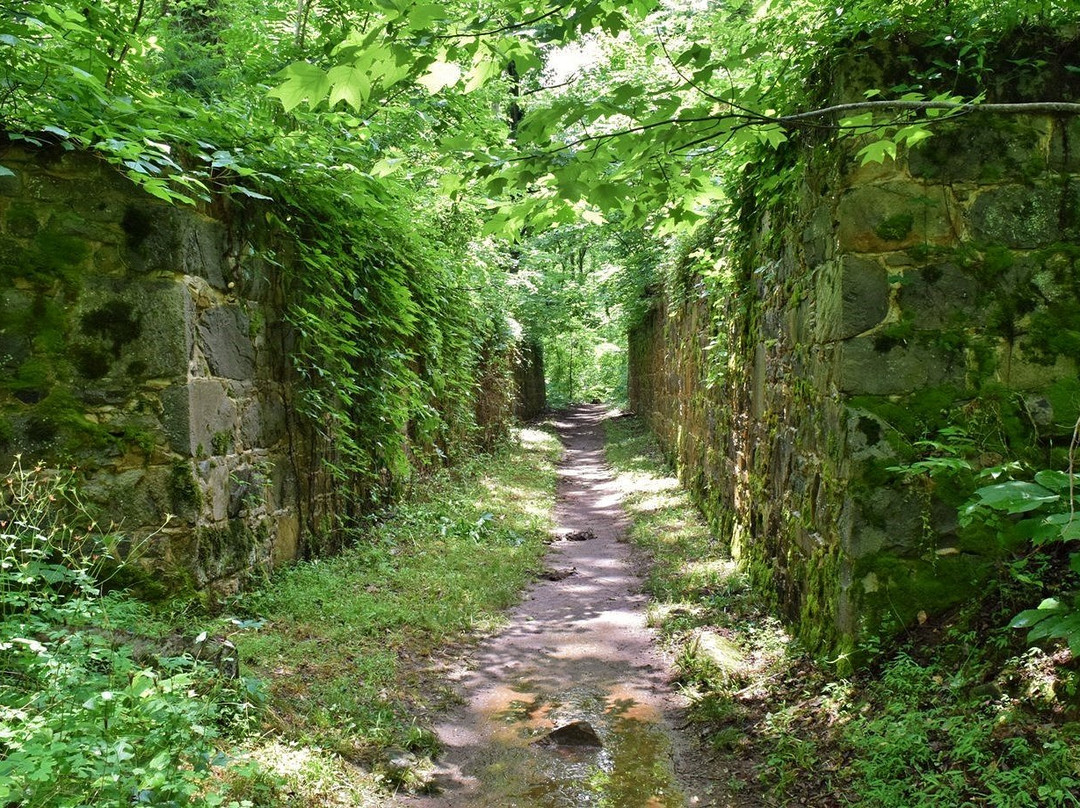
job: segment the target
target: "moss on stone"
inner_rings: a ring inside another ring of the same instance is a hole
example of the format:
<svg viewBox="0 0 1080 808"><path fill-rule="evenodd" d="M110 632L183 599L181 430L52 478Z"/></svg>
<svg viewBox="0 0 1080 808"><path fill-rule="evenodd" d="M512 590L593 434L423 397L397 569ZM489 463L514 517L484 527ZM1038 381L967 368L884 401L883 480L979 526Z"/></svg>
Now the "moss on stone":
<svg viewBox="0 0 1080 808"><path fill-rule="evenodd" d="M106 352L96 347L84 345L77 345L72 351L72 359L75 369L82 377L92 380L100 379L107 375L112 365L112 361Z"/></svg>
<svg viewBox="0 0 1080 808"><path fill-rule="evenodd" d="M920 612L935 613L974 597L994 567L989 558L965 553L935 557L931 560L903 558L887 553L880 553L860 560L855 567L855 578L859 585L867 631L871 633L880 631L883 627L893 625L899 629L916 621Z"/></svg>
<svg viewBox="0 0 1080 808"><path fill-rule="evenodd" d="M873 335L873 349L880 353L887 353L896 347L905 343L914 334L914 314L910 312L905 312L901 319L882 328Z"/></svg>
<svg viewBox="0 0 1080 808"><path fill-rule="evenodd" d="M911 232L914 225L914 215L906 212L896 214L885 219L877 225L874 232L882 241L903 241Z"/></svg>
<svg viewBox="0 0 1080 808"><path fill-rule="evenodd" d="M118 357L123 347L139 338L142 332L141 318L137 316L131 303L125 300L115 299L83 315L81 319L82 330L89 335L96 336L110 342L114 356Z"/></svg>
<svg viewBox="0 0 1080 808"><path fill-rule="evenodd" d="M57 443L56 449L61 454L70 454L92 448L103 448L111 444L111 435L100 425L89 420L81 404L74 398L69 390L61 386L55 386L46 397L32 407L28 421L27 432L31 440L42 443Z"/></svg>
<svg viewBox="0 0 1080 808"><path fill-rule="evenodd" d="M1009 248L999 245L991 245L984 250L982 263L975 265L976 276L985 283L990 284L998 283L1006 272L1014 266L1015 260L1014 253Z"/></svg>
<svg viewBox="0 0 1080 808"><path fill-rule="evenodd" d="M214 433L211 439L211 446L212 450L215 455L224 455L228 454L232 446L232 434L228 431L219 431Z"/></svg>
<svg viewBox="0 0 1080 808"><path fill-rule="evenodd" d="M77 277L75 270L91 251L85 241L76 237L48 229L37 232L32 243L32 260L37 274L49 277L57 277L70 281Z"/></svg>
<svg viewBox="0 0 1080 808"><path fill-rule="evenodd" d="M1080 380L1073 378L1067 378L1058 381L1049 386L1043 393L1052 406L1054 423L1064 427L1072 427L1080 417Z"/></svg>
<svg viewBox="0 0 1080 808"><path fill-rule="evenodd" d="M177 460L171 465L169 481L169 490L173 509L180 515L194 516L201 509L203 502L202 492L195 478L189 463L182 460Z"/></svg>
<svg viewBox="0 0 1080 808"><path fill-rule="evenodd" d="M8 210L5 218L7 231L12 235L21 238L33 238L38 232L40 225L36 214L33 208L25 204L16 202Z"/></svg>

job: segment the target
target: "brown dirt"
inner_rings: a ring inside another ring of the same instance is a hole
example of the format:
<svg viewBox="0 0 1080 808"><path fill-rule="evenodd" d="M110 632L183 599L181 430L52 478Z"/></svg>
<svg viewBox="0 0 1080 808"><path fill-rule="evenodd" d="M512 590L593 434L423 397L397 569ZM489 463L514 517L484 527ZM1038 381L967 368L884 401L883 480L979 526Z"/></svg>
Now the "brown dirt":
<svg viewBox="0 0 1080 808"><path fill-rule="evenodd" d="M463 705L437 722L436 732L443 746L434 782L441 791L437 796L400 798L402 805L545 808L602 804L630 808L723 805L705 792L714 784L688 738L680 735L684 705L671 687L671 663L658 651L645 619L646 600L630 548L623 540L628 521L603 457L602 406L582 406L558 416L554 423L567 450L559 469L555 536L546 560L553 575L536 583L509 616L509 626L477 647L465 668L451 675L462 695ZM539 743L553 730L577 721L588 722L603 746Z"/></svg>

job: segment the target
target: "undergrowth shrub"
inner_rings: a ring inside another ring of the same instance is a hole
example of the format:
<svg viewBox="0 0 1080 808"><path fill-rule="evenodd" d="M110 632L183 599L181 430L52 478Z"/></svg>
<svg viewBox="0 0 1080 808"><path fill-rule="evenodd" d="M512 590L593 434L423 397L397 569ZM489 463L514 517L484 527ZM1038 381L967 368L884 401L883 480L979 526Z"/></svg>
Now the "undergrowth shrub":
<svg viewBox="0 0 1080 808"><path fill-rule="evenodd" d="M162 660L159 667L150 667L135 660L132 645L117 642L112 614L132 617L141 607L121 594L102 595L103 570L116 564L109 546L80 502L72 474L24 467L17 460L0 488L0 805L59 808L68 806L189 805L197 797L201 805L223 805L228 798L210 785L211 768L226 763L213 744L231 711L248 704L212 673L185 656Z"/></svg>

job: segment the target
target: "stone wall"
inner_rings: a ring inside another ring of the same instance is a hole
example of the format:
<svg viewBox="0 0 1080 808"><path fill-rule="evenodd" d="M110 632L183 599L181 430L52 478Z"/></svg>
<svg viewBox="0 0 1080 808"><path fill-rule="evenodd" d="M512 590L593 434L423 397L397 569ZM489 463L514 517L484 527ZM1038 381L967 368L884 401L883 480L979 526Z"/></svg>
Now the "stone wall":
<svg viewBox="0 0 1080 808"><path fill-rule="evenodd" d="M940 129L925 146L884 165L856 166L852 148L833 144L817 149L783 205L768 206L747 192L737 244L726 256L727 277L699 271L687 257L671 287L630 335L630 394L633 407L647 417L710 518L759 581L769 586L809 647L847 653L865 633L894 629L976 593L1004 549L994 535L958 525L957 507L967 495L945 475L906 482L891 468L949 452L921 441L951 442L977 465L986 466L1014 457L1065 467L1063 454L1080 408L1080 120L981 114ZM970 443L946 430L950 425L964 430ZM704 244L720 252L721 239Z"/></svg>
<svg viewBox="0 0 1080 808"><path fill-rule="evenodd" d="M15 174L0 180L0 463L19 453L27 460L77 466L88 504L127 539L166 590L211 585L228 590L244 571L297 557L311 476L320 474L294 447L304 441L290 414L289 328L284 322L277 270L259 257L259 245L242 236L249 228L154 201L101 161L77 152L7 150L3 161Z"/></svg>

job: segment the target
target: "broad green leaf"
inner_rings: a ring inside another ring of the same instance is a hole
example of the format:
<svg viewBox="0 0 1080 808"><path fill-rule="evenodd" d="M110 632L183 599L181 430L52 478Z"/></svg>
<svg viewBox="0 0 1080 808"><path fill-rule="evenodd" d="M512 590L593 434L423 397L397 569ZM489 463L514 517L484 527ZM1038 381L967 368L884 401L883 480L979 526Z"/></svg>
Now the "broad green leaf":
<svg viewBox="0 0 1080 808"><path fill-rule="evenodd" d="M977 489L976 494L978 501L973 505L982 505L998 510L1013 514L1025 513L1036 509L1045 504L1059 500L1060 496L1035 483L1023 481L1010 481ZM974 506L969 504L968 509Z"/></svg>
<svg viewBox="0 0 1080 808"><path fill-rule="evenodd" d="M861 149L857 155L860 159L863 165L876 162L879 163L884 163L886 158L893 160L896 156L896 143L887 139L882 139L869 144Z"/></svg>
<svg viewBox="0 0 1080 808"><path fill-rule="evenodd" d="M232 185L228 187L230 191L239 193L250 198L261 200L272 201L272 197L260 193L239 185Z"/></svg>
<svg viewBox="0 0 1080 808"><path fill-rule="evenodd" d="M765 142L774 149L788 140L787 135L778 127L767 127L760 131Z"/></svg>
<svg viewBox="0 0 1080 808"><path fill-rule="evenodd" d="M930 129L923 125L911 125L903 128L898 131L895 137L896 142L905 142L908 147L912 147L933 137L933 133Z"/></svg>
<svg viewBox="0 0 1080 808"><path fill-rule="evenodd" d="M461 79L462 71L459 65L452 63L437 61L430 65L426 74L417 78L417 83L426 88L430 94L435 94L446 87L456 84Z"/></svg>
<svg viewBox="0 0 1080 808"><path fill-rule="evenodd" d="M1068 473L1060 471L1046 469L1038 472L1035 476L1035 481L1040 485L1052 491L1060 493L1067 491L1070 486L1070 480L1076 480L1075 474L1071 478ZM1080 484L1076 486L1080 489Z"/></svg>
<svg viewBox="0 0 1080 808"><path fill-rule="evenodd" d="M16 176L14 172L10 169L0 164L0 177L12 177Z"/></svg>
<svg viewBox="0 0 1080 808"><path fill-rule="evenodd" d="M868 127L874 124L874 117L872 112L867 112L861 114L841 119L838 126L845 129Z"/></svg>
<svg viewBox="0 0 1080 808"><path fill-rule="evenodd" d="M331 81L323 70L306 62L294 62L278 74L286 80L280 85L269 92L270 96L280 99L287 113L305 101L313 108L325 99L331 88Z"/></svg>
<svg viewBox="0 0 1080 808"><path fill-rule="evenodd" d="M356 110L360 110L370 95L371 83L367 74L353 65L340 65L333 68L328 72L327 76L332 86L329 94L328 105L332 108L340 101L344 100L346 104Z"/></svg>
<svg viewBox="0 0 1080 808"><path fill-rule="evenodd" d="M421 29L430 27L432 23L448 19L448 14L446 6L442 4L421 4L412 9L408 13L408 23L410 28L415 29Z"/></svg>
<svg viewBox="0 0 1080 808"><path fill-rule="evenodd" d="M468 75L468 79L464 89L464 93L470 93L480 88L501 74L503 68L502 64L490 56L478 51Z"/></svg>
<svg viewBox="0 0 1080 808"><path fill-rule="evenodd" d="M405 158L401 157L389 157L377 161L372 167L370 172L373 176L380 177L385 177L394 173L405 164Z"/></svg>

